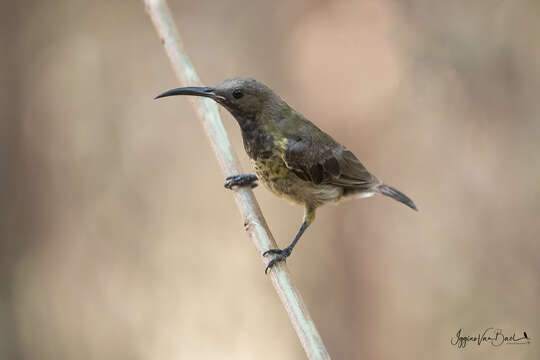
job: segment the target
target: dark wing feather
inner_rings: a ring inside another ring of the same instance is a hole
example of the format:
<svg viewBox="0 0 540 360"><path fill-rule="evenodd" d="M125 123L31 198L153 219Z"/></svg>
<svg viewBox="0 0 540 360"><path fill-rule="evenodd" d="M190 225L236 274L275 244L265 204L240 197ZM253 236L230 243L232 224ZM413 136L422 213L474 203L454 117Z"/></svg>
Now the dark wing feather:
<svg viewBox="0 0 540 360"><path fill-rule="evenodd" d="M331 184L348 188L361 190L370 188L375 184L379 183L378 179L369 173L352 152L348 150L321 131L318 135L317 141L313 141L313 137L302 137L298 136L293 140L289 139L284 155L284 160L287 166L292 169L297 176L306 181L310 181L315 184Z"/></svg>
<svg viewBox="0 0 540 360"><path fill-rule="evenodd" d="M332 182L332 183L346 187L363 188L367 189L372 187L374 184L378 184L379 180L368 171L352 152L346 149L343 149L339 161L341 172L339 177Z"/></svg>

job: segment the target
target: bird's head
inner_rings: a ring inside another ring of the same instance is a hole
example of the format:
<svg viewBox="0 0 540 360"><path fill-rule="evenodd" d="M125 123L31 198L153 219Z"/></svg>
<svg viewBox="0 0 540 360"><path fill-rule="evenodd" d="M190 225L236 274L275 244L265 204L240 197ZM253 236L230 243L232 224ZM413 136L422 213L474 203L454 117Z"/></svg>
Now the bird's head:
<svg viewBox="0 0 540 360"><path fill-rule="evenodd" d="M169 96L180 95L189 95L207 97L212 99L226 108L236 119L242 128L246 122L251 122L259 117L263 110L274 105L279 105L282 100L269 88L265 85L251 78L234 78L226 80L214 87L187 87L172 89L165 92L157 96L156 99Z"/></svg>

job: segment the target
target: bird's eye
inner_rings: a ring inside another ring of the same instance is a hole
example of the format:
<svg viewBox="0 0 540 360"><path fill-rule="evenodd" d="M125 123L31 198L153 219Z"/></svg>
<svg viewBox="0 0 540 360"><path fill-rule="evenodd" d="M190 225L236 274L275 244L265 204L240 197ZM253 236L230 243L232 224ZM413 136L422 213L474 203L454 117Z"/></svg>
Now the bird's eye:
<svg viewBox="0 0 540 360"><path fill-rule="evenodd" d="M232 93L232 94L235 99L239 99L243 97L244 95L244 94L241 89L235 89Z"/></svg>

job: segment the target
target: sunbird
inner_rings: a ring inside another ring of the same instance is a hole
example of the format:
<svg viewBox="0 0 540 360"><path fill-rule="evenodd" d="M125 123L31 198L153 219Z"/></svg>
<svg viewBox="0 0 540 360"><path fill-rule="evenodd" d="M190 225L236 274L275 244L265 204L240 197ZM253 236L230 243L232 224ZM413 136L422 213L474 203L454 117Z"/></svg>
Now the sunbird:
<svg viewBox="0 0 540 360"><path fill-rule="evenodd" d="M322 205L348 198L363 198L381 194L392 198L417 211L417 208L411 199L401 192L384 183L366 169L353 153L315 125L286 103L283 99L267 86L251 78L234 78L226 80L214 87L184 87L172 89L158 95L155 99L178 95L190 95L210 98L228 110L237 121L241 129L244 147L254 167L256 174L243 174L233 175L226 178L225 187L229 189L235 186L247 186L256 187L259 180L270 191L297 204L304 206L304 215L302 224L290 245L282 249L270 249L263 252L262 256L273 255L265 270L265 274L274 265L290 256L299 239L315 218L316 209Z"/></svg>

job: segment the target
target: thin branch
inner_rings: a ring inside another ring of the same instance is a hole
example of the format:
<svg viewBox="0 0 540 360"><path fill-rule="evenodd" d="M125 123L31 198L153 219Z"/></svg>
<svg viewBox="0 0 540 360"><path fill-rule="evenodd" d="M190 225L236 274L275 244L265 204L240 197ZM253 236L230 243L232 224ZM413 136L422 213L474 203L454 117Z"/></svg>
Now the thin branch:
<svg viewBox="0 0 540 360"><path fill-rule="evenodd" d="M290 274L285 263L281 262L270 269L269 276L289 316L291 322L300 340L309 359L331 359L301 297L299 292L292 283ZM165 0L144 0L146 9L152 20L178 79L183 86L200 86L200 80L191 62L182 47L180 37ZM239 162L232 148L226 132L221 121L216 104L212 100L199 97L190 97L200 119L225 176L242 173ZM258 204L250 188L243 187L233 190L234 197L244 222L245 230L261 255L264 250L278 247L269 230ZM265 264L269 259L260 256Z"/></svg>

